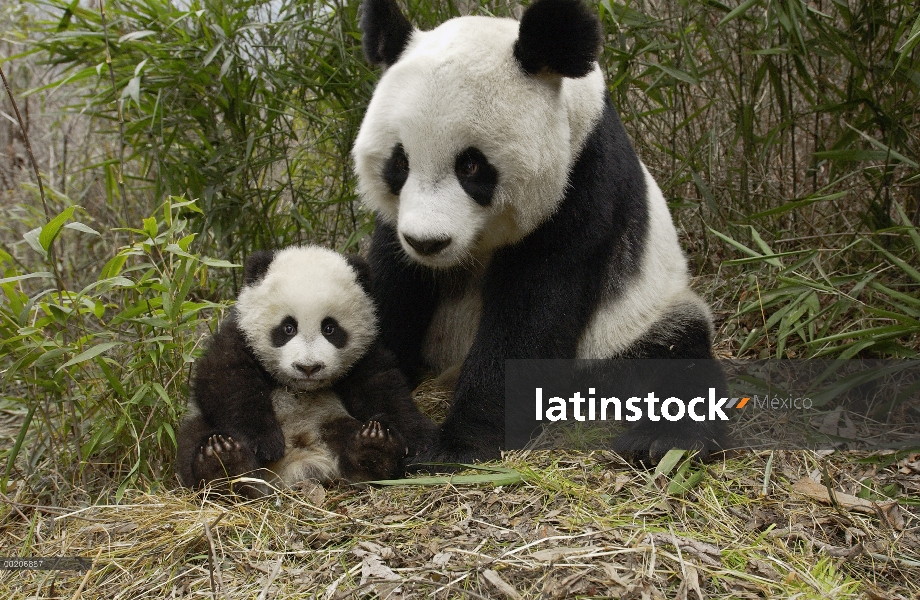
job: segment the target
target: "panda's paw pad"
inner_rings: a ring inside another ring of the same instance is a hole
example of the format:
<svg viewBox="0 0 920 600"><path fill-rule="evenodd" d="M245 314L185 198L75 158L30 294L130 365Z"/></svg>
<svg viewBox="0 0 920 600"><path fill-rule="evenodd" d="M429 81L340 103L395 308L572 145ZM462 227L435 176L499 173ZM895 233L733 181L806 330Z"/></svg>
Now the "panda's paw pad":
<svg viewBox="0 0 920 600"><path fill-rule="evenodd" d="M346 449L347 461L353 468L354 472L347 475L351 480L362 481L393 478L401 476L404 471L404 459L408 451L408 446L398 429L388 424L382 416L380 420L374 418L360 425L354 435L354 442Z"/></svg>

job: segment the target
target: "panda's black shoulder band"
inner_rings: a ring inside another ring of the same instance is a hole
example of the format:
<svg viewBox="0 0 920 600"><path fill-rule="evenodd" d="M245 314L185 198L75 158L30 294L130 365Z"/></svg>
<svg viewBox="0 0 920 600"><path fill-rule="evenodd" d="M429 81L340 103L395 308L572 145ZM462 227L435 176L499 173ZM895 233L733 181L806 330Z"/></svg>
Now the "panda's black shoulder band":
<svg viewBox="0 0 920 600"><path fill-rule="evenodd" d="M372 64L377 65L389 66L396 62L408 43L413 30L412 26L393 0L365 0L361 6L362 13L360 23L362 34L362 44L366 59Z"/></svg>
<svg viewBox="0 0 920 600"><path fill-rule="evenodd" d="M602 41L602 30L597 16L580 0L537 0L524 13L520 23L519 36L514 47L514 55L524 71L531 75L548 72L567 77L581 77L588 74L594 67Z"/></svg>

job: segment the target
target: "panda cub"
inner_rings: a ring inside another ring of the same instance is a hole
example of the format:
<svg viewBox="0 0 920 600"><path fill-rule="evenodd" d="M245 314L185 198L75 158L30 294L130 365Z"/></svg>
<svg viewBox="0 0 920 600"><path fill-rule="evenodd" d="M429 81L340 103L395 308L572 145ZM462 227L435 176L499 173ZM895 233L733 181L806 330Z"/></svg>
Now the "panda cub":
<svg viewBox="0 0 920 600"><path fill-rule="evenodd" d="M233 310L214 335L205 353L196 366L189 413L181 425L178 438L178 475L187 487L248 473L274 484L291 485L305 479L358 481L400 476L406 456L420 452L432 437L436 426L417 409L394 357L377 343L377 319L368 288L369 270L361 258L346 258L333 251L318 247L291 247L276 253L256 252L246 262L244 286ZM268 493L268 486L247 482L235 490L252 497Z"/></svg>

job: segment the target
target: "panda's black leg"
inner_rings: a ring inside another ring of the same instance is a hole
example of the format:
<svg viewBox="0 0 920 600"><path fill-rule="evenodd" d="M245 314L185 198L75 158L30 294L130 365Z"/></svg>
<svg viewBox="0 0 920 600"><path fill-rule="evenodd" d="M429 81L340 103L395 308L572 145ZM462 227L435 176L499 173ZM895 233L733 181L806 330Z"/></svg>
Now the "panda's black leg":
<svg viewBox="0 0 920 600"><path fill-rule="evenodd" d="M406 470L410 473L429 472L450 473L459 470L453 464L471 464L500 458L500 448L504 442L501 430L497 431L493 427L469 428L465 434L463 428L454 428L447 430L442 426L437 439L429 448L409 459Z"/></svg>

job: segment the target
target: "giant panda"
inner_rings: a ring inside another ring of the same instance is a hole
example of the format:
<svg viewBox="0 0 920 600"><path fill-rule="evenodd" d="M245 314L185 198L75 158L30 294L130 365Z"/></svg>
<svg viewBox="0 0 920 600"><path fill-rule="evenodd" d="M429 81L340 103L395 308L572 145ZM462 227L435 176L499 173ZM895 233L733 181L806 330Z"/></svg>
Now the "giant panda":
<svg viewBox="0 0 920 600"><path fill-rule="evenodd" d="M454 462L498 458L503 442L504 360L515 358L711 358L712 320L708 307L690 287L687 264L662 192L636 153L611 102L597 58L603 38L597 16L578 0L534 0L519 20L477 16L454 18L427 32L414 28L392 0L365 0L361 22L365 58L383 68L352 150L360 196L377 217L369 252L384 342L396 355L404 371L457 372L452 405L434 443L418 460ZM721 447L724 433L721 423L642 421L614 442L614 449L631 460L655 463L671 448L695 449L702 458Z"/></svg>
<svg viewBox="0 0 920 600"><path fill-rule="evenodd" d="M190 409L179 430L177 468L181 482L188 487L249 473L276 484L292 485L305 479L360 481L400 476L405 455L420 452L436 426L416 408L407 383L390 353L377 343L377 320L374 304L368 293L369 277L366 263L314 245L254 254L247 259L243 288L228 319L221 324L195 368ZM235 490L256 497L269 491L265 485L245 481Z"/></svg>

